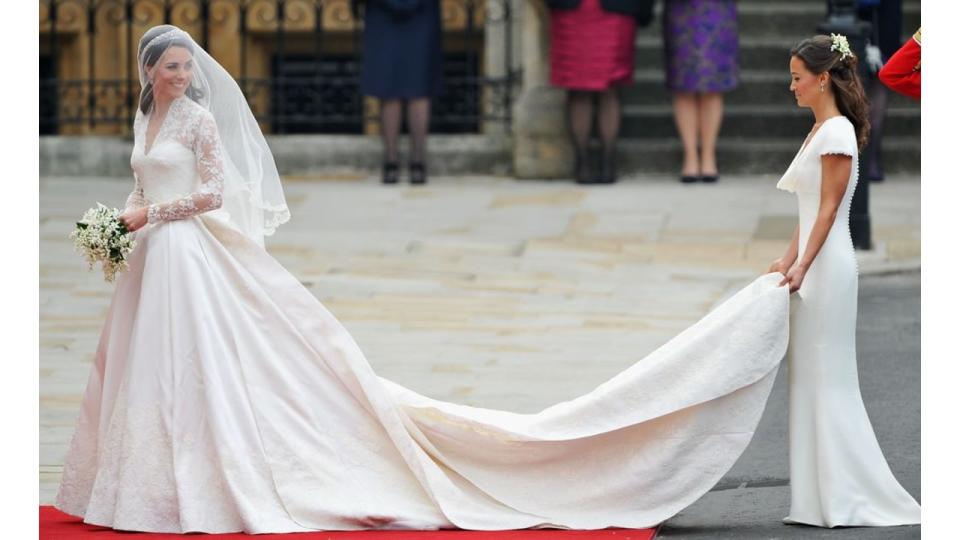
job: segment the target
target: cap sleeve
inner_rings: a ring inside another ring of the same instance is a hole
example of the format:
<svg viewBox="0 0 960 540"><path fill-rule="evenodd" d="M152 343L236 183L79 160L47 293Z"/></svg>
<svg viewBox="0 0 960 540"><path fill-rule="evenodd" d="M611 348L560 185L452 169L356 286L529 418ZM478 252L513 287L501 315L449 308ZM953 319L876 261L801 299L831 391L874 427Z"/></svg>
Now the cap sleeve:
<svg viewBox="0 0 960 540"><path fill-rule="evenodd" d="M846 155L855 158L858 156L858 151L856 135L852 123L845 117L829 123L823 127L828 129L819 142L818 155Z"/></svg>

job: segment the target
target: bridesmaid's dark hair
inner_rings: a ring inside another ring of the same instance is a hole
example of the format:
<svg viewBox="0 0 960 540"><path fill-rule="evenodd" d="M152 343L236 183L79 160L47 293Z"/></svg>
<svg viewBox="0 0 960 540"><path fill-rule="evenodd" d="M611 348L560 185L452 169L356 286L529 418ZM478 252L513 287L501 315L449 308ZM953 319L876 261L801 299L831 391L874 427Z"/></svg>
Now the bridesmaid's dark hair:
<svg viewBox="0 0 960 540"><path fill-rule="evenodd" d="M840 51L830 50L833 44L832 37L825 35L817 35L802 41L792 48L790 52L791 57L798 57L810 71L818 75L829 71L831 84L839 111L854 125L858 146L861 151L867 144L870 132L869 113L869 103L857 72L858 61L855 55L850 55L844 58Z"/></svg>
<svg viewBox="0 0 960 540"><path fill-rule="evenodd" d="M189 50L192 55L194 51L194 45L191 40L180 37L175 37L164 46L154 47L149 49L146 56L141 60L145 67L151 67L155 65L163 54L169 47L176 46L182 47ZM143 55L144 49L149 42L158 36L171 30L178 28L171 25L161 25L154 27L147 31L141 39L138 51L138 59ZM154 99L152 88L153 83L148 81L143 88L139 105L141 111L146 115L152 106ZM187 88L186 95L195 101L202 97L202 92L192 85Z"/></svg>

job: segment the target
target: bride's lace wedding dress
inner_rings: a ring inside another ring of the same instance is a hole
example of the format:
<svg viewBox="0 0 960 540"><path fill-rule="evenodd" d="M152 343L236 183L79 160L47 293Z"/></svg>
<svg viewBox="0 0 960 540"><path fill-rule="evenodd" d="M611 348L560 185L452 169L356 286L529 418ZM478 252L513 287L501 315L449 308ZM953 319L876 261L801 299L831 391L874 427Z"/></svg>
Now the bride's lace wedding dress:
<svg viewBox="0 0 960 540"><path fill-rule="evenodd" d="M789 294L776 273L759 278L674 339L586 395L528 415L432 400L376 375L347 330L261 246L231 226L222 213L222 172L215 125L209 112L185 96L173 101L153 144L145 148L146 118L137 118L132 163L137 181L129 205L150 205L149 225L138 231L129 270L119 277L103 330L55 506L90 523L131 530L166 532L279 532L317 529L420 528L510 529L549 526L584 529L653 526L669 518L707 492L733 464L752 437L788 343Z"/></svg>

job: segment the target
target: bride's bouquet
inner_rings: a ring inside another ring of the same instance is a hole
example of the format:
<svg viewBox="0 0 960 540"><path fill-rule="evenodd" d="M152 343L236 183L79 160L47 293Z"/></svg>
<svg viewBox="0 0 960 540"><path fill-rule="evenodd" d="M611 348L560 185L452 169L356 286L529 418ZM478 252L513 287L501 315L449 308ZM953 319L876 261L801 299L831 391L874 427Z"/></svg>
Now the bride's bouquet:
<svg viewBox="0 0 960 540"><path fill-rule="evenodd" d="M113 282L117 272L128 269L128 264L126 258L136 245L133 235L119 219L121 211L115 208L110 208L98 202L97 207L89 209L77 223L75 229L70 235L76 248L84 256L91 270L96 262L101 262L106 282Z"/></svg>

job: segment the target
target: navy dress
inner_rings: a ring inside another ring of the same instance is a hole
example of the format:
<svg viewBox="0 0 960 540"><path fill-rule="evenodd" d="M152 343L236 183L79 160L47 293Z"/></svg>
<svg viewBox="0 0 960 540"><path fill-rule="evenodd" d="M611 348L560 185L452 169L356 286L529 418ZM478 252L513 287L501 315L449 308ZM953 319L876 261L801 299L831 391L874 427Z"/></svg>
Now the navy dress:
<svg viewBox="0 0 960 540"><path fill-rule="evenodd" d="M442 64L440 0L366 0L365 5L361 90L363 94L383 99L405 99L438 96L442 90Z"/></svg>

